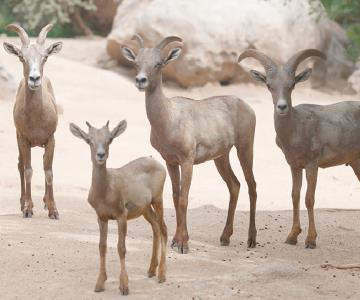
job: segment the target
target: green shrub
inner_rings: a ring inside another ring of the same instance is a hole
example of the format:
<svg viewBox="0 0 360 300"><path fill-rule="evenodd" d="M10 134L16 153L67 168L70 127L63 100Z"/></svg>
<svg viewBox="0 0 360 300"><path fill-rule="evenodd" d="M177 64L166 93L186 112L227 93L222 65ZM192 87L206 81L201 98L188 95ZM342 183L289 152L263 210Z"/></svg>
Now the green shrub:
<svg viewBox="0 0 360 300"><path fill-rule="evenodd" d="M348 50L350 57L355 61L360 55L360 0L321 0L326 10L329 17L337 22L345 29L350 40L352 44Z"/></svg>
<svg viewBox="0 0 360 300"><path fill-rule="evenodd" d="M55 24L54 29L49 34L49 36L56 37L69 37L82 33L74 24L73 17L75 13L81 13L82 10L91 11L97 10L93 0L11 0L1 0L4 2L0 8L0 32L4 32L4 26L9 23L15 21L19 23L32 35L39 32L42 27L49 23Z"/></svg>

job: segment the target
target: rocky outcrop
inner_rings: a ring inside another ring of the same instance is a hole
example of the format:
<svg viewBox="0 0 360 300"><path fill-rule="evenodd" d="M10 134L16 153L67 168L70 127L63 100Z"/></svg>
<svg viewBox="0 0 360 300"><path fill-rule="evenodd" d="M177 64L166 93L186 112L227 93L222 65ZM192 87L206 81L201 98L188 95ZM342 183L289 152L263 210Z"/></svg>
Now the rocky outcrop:
<svg viewBox="0 0 360 300"><path fill-rule="evenodd" d="M327 67L322 63L315 63L314 77L318 84L330 83L334 80L342 80L351 74L353 65L346 57L344 47L348 42L345 34L341 28L329 20L319 0L288 1L278 0L211 0L199 0L195 1L185 0L170 1L166 0L148 0L144 1L130 0L124 0L119 7L113 24L113 28L108 38L107 49L110 56L122 65L128 65L120 53L120 45L124 43L130 44L129 40L134 33L139 33L144 39L147 45L151 46L167 35L176 35L184 38L183 53L179 60L171 64L164 69L165 78L170 79L185 87L204 84L208 82L217 82L224 83L250 79L242 67L254 63L246 61L240 66L236 63L239 53L248 48L255 48L265 52L279 61L285 61L297 51L307 48L317 48L328 54Z"/></svg>
<svg viewBox="0 0 360 300"><path fill-rule="evenodd" d="M356 92L360 94L360 59L359 59L356 65L356 68L352 75L351 75L349 79L349 83L351 84L352 89L356 91Z"/></svg>

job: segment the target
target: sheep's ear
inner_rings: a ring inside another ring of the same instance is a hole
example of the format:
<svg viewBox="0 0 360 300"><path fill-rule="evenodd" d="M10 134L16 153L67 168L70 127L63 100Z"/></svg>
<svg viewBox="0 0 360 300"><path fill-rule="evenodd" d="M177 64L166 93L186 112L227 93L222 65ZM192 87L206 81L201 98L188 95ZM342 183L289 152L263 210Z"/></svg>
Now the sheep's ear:
<svg viewBox="0 0 360 300"><path fill-rule="evenodd" d="M122 46L121 49L121 51L123 55L128 61L133 62L135 61L136 57L136 56L133 50L125 46Z"/></svg>
<svg viewBox="0 0 360 300"><path fill-rule="evenodd" d="M180 56L182 49L178 47L176 48L171 49L167 57L164 61L164 64L166 64L176 59Z"/></svg>
<svg viewBox="0 0 360 300"><path fill-rule="evenodd" d="M85 142L89 144L90 143L90 139L88 134L86 133L76 125L74 123L70 123L70 130L74 136L84 140Z"/></svg>
<svg viewBox="0 0 360 300"><path fill-rule="evenodd" d="M262 74L262 73L255 70L250 70L250 74L253 79L257 81L260 81L266 84L266 75Z"/></svg>
<svg viewBox="0 0 360 300"><path fill-rule="evenodd" d="M127 124L126 120L122 120L111 132L110 134L111 138L111 141L115 138L117 137L124 132L127 126Z"/></svg>
<svg viewBox="0 0 360 300"><path fill-rule="evenodd" d="M47 56L58 53L62 48L62 42L57 42L49 46L46 50L46 54Z"/></svg>
<svg viewBox="0 0 360 300"><path fill-rule="evenodd" d="M12 54L18 56L21 60L23 56L21 50L15 46L9 43L5 42L3 43L4 49L5 49L7 53Z"/></svg>
<svg viewBox="0 0 360 300"><path fill-rule="evenodd" d="M310 76L312 72L312 69L310 68L306 68L306 69L297 75L295 77L295 83L306 81Z"/></svg>

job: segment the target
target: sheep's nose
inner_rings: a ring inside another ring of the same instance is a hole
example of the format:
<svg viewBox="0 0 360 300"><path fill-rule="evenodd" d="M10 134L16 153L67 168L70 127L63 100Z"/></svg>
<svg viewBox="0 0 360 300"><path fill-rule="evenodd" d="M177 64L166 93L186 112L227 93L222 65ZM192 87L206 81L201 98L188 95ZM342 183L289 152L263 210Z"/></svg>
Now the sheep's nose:
<svg viewBox="0 0 360 300"><path fill-rule="evenodd" d="M145 84L147 82L147 78L145 77L136 77L136 83L139 84Z"/></svg>
<svg viewBox="0 0 360 300"><path fill-rule="evenodd" d="M100 152L102 153L97 153L98 158L103 159L105 157L105 153Z"/></svg>
<svg viewBox="0 0 360 300"><path fill-rule="evenodd" d="M36 75L31 76L29 77L31 81L36 82L39 80L40 80L40 76Z"/></svg>
<svg viewBox="0 0 360 300"><path fill-rule="evenodd" d="M283 111L287 108L287 104L278 104L277 107L279 110Z"/></svg>

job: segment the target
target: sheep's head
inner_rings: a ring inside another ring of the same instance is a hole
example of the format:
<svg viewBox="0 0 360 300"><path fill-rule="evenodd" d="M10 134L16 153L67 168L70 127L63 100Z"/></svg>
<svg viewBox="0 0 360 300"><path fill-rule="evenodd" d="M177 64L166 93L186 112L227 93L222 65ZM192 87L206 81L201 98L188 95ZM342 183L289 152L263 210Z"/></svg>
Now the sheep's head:
<svg viewBox="0 0 360 300"><path fill-rule="evenodd" d="M23 65L24 71L24 76L28 85L29 89L34 91L39 89L41 87L43 72L43 68L46 61L49 55L54 54L60 51L62 47L62 43L58 42L51 45L47 48L45 48L45 43L46 37L48 32L52 29L53 25L49 24L42 29L37 39L36 43L31 44L28 35L25 30L21 27L15 24L11 24L6 27L8 31L13 31L17 33L21 39L22 45L21 49L9 43L5 42L3 44L6 51L11 54L18 56Z"/></svg>
<svg viewBox="0 0 360 300"><path fill-rule="evenodd" d="M113 139L117 137L124 132L127 126L127 121L123 120L112 130L109 129L109 120L102 128L98 129L94 127L88 122L86 122L88 129L88 133L85 132L76 125L72 123L70 125L70 130L74 136L84 140L90 147L91 151L91 156L93 163L98 163L96 164L103 165L106 161L109 154L109 147Z"/></svg>
<svg viewBox="0 0 360 300"><path fill-rule="evenodd" d="M121 48L123 55L126 59L134 64L137 70L137 74L135 80L135 84L137 88L141 91L145 90L149 87L153 87L158 81L160 75L161 77L161 71L162 67L169 63L169 62L178 58L181 52L181 47L176 47L171 49L167 56L162 55L162 51L170 42L182 42L181 38L174 36L170 36L163 39L156 47L152 48L145 48L144 46L143 39L139 35L135 35L132 39L138 41L140 48L137 55L135 53L131 48L124 46Z"/></svg>
<svg viewBox="0 0 360 300"><path fill-rule="evenodd" d="M308 57L316 56L326 60L326 56L321 51L314 49L309 49L298 52L283 65L276 64L273 60L263 53L256 50L250 49L243 52L238 58L238 62L248 57L256 58L263 66L265 70L265 74L251 69L250 73L254 80L264 82L272 95L275 111L280 115L286 115L292 106L291 97L292 91L297 83L307 80L311 76L312 69L308 68L296 75L296 71L299 64Z"/></svg>

